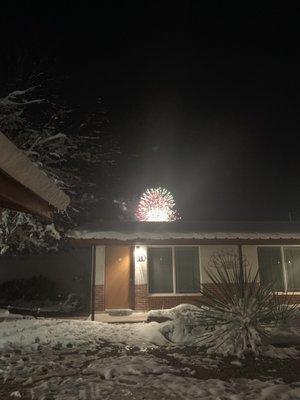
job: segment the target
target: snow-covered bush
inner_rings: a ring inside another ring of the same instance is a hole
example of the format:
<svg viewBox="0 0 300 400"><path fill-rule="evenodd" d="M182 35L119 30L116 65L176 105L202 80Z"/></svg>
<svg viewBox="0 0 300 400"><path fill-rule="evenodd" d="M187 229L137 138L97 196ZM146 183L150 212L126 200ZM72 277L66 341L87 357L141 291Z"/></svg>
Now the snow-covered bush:
<svg viewBox="0 0 300 400"><path fill-rule="evenodd" d="M201 307L191 304L181 304L170 309L164 309L150 310L147 315L147 321L151 323L151 322L155 321L160 323L158 328L161 335L167 339L167 341L179 345L194 345L196 340L207 330L207 324L202 318L202 314L206 307L202 306Z"/></svg>
<svg viewBox="0 0 300 400"><path fill-rule="evenodd" d="M15 279L1 283L0 286L0 298L1 302L8 301L13 301L21 299L27 301L38 301L42 302L46 300L58 300L58 293L57 289L56 284L45 276L40 275L38 276L34 276L28 279Z"/></svg>
<svg viewBox="0 0 300 400"><path fill-rule="evenodd" d="M238 255L234 252L221 252L211 258L207 272L212 284L203 286L202 293L208 301L208 308L202 308L200 313L197 313L197 323L209 326L211 330L199 339L199 343L205 345L210 353L219 353L241 357L248 353L259 354L263 345L267 344L270 328L274 328L293 315L296 306L290 304L291 298L286 295L281 297L277 296L273 288L273 283L267 286L259 285L258 271L254 274L246 259L240 260Z"/></svg>

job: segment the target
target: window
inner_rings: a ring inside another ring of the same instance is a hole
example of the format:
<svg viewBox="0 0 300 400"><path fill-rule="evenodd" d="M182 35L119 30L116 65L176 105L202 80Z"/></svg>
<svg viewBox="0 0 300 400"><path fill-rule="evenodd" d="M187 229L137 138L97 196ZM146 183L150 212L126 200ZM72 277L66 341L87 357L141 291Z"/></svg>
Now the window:
<svg viewBox="0 0 300 400"><path fill-rule="evenodd" d="M284 291L284 281L282 264L281 255L281 247L258 247L258 259L260 280L261 284L266 286L272 284L273 284L276 291Z"/></svg>
<svg viewBox="0 0 300 400"><path fill-rule="evenodd" d="M288 248L284 248L284 255L286 272L287 284L287 290L290 291L300 291L300 248L298 247L292 247Z"/></svg>
<svg viewBox="0 0 300 400"><path fill-rule="evenodd" d="M199 254L198 247L179 247L149 247L148 250L149 287L149 293L198 293L200 288Z"/></svg>
<svg viewBox="0 0 300 400"><path fill-rule="evenodd" d="M148 255L149 281L149 289L150 293L173 293L173 277L172 254L172 248L149 248Z"/></svg>
<svg viewBox="0 0 300 400"><path fill-rule="evenodd" d="M175 258L176 280L176 292L181 293L195 293L199 292L200 286L200 277L199 264L198 247L175 247Z"/></svg>
<svg viewBox="0 0 300 400"><path fill-rule="evenodd" d="M292 247L279 246L275 247L258 247L258 259L260 279L261 284L268 285L273 282L275 290L280 291L300 291L300 247ZM282 255L284 258L282 261Z"/></svg>

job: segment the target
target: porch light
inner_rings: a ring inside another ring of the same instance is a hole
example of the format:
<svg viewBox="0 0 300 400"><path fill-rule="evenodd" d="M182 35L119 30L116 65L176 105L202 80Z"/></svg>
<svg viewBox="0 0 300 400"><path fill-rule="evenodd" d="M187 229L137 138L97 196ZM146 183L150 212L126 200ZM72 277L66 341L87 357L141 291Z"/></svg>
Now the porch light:
<svg viewBox="0 0 300 400"><path fill-rule="evenodd" d="M147 282L147 246L145 245L136 245L134 251L135 271L135 283L136 285L141 284L146 284Z"/></svg>
<svg viewBox="0 0 300 400"><path fill-rule="evenodd" d="M147 258L146 248L143 246L136 246L135 249L134 254L136 263L146 262Z"/></svg>

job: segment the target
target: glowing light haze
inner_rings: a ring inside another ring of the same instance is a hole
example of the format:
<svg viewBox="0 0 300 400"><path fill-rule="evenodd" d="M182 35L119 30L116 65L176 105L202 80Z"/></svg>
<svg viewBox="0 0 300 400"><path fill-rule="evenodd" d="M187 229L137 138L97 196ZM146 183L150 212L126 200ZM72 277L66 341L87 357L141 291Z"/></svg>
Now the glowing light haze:
<svg viewBox="0 0 300 400"><path fill-rule="evenodd" d="M180 219L180 217L177 210L174 209L175 203L172 194L168 190L164 188L159 187L157 188L151 188L146 190L141 197L138 205L136 213L136 217L138 221L157 222L169 222L174 221Z"/></svg>

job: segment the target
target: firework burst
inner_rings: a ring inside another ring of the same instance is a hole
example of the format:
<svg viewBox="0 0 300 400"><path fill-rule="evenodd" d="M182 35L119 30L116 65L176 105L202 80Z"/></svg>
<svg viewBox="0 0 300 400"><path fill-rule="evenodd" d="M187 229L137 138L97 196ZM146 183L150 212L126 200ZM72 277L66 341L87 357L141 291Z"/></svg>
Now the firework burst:
<svg viewBox="0 0 300 400"><path fill-rule="evenodd" d="M143 194L140 199L137 209L136 213L136 217L138 221L153 221L157 222L160 221L164 221L168 222L173 221L180 219L180 217L177 211L178 210L174 210L175 204L172 194L168 190L160 187L156 188L147 189Z"/></svg>

